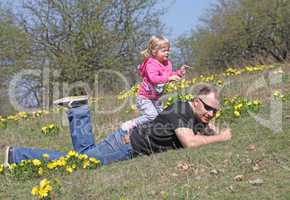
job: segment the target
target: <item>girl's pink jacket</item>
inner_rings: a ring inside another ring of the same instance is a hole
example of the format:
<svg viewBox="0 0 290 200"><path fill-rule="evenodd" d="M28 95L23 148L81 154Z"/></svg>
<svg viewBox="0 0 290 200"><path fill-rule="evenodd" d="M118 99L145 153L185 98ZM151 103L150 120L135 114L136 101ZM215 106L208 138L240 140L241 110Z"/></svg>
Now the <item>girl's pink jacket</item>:
<svg viewBox="0 0 290 200"><path fill-rule="evenodd" d="M160 95L155 91L154 87L158 84L164 84L169 82L169 77L173 75L177 75L181 77L182 75L181 70L177 70L175 73L172 69L172 64L170 60L168 60L164 63L160 63L159 61L151 57L147 59L140 65L140 68L144 70L141 72L141 76L143 76L143 81L140 86L138 91L138 95L151 100L156 100L160 98Z"/></svg>

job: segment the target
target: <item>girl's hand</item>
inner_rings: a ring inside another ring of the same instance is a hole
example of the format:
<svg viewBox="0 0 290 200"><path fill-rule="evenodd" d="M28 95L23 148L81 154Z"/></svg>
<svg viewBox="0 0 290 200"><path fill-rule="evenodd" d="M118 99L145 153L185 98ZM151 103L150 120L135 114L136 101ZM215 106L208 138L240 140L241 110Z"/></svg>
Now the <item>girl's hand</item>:
<svg viewBox="0 0 290 200"><path fill-rule="evenodd" d="M178 75L173 75L169 77L169 81L177 81L181 79Z"/></svg>
<svg viewBox="0 0 290 200"><path fill-rule="evenodd" d="M186 70L187 68L191 68L191 66L186 65L182 65L180 69L180 70L183 76L184 74L185 76Z"/></svg>

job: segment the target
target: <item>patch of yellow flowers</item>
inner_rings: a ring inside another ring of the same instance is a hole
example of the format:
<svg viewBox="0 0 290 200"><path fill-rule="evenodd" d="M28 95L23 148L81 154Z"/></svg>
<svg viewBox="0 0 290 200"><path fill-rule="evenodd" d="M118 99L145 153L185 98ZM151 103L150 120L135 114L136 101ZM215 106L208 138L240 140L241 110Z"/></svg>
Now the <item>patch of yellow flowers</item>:
<svg viewBox="0 0 290 200"><path fill-rule="evenodd" d="M59 133L59 127L57 125L53 124L49 124L41 128L41 132L45 135L55 135Z"/></svg>
<svg viewBox="0 0 290 200"><path fill-rule="evenodd" d="M222 79L218 78L218 76L216 75L199 75L201 76L188 80L182 79L181 81L171 82L165 84L164 89L164 94L166 94L185 89L195 84L202 83L209 83L213 84L217 86L223 86L224 82ZM256 66L248 66L241 68L233 68L231 67L225 70L225 71L222 75L225 77L233 76L237 76L242 74L245 73L255 73L260 72L274 68L276 66L272 65L267 66L265 65L260 65ZM137 84L127 91L125 90L120 93L117 97L118 100L123 100L131 96L135 96L137 94L139 85Z"/></svg>
<svg viewBox="0 0 290 200"><path fill-rule="evenodd" d="M223 75L227 77L230 76L236 76L240 75L244 73L253 73L262 72L262 71L270 69L274 67L275 66L270 65L270 66L263 65L260 65L256 66L248 66L241 68L233 68L231 67L226 70L223 74Z"/></svg>
<svg viewBox="0 0 290 200"><path fill-rule="evenodd" d="M44 179L40 181L39 185L32 188L31 194L39 199L43 200L46 199L46 200L51 199L50 196L50 194L52 190L52 186L50 185L50 181L46 180L48 179Z"/></svg>
<svg viewBox="0 0 290 200"><path fill-rule="evenodd" d="M236 96L232 98L225 98L222 105L221 110L215 115L216 119L221 118L226 119L231 121L232 119L236 118L240 118L242 114L244 115L250 112L258 112L260 108L261 104L262 103L258 100L248 100L243 98L239 96Z"/></svg>
<svg viewBox="0 0 290 200"><path fill-rule="evenodd" d="M136 95L138 90L139 86L140 85L136 84L127 91L127 90L122 91L117 97L118 100L122 100L127 98L127 97Z"/></svg>
<svg viewBox="0 0 290 200"><path fill-rule="evenodd" d="M281 91L277 90L275 92L274 90L273 96L277 99L281 99L279 100L286 101L287 99L289 97L281 93Z"/></svg>
<svg viewBox="0 0 290 200"><path fill-rule="evenodd" d="M7 170L4 168L3 163L0 167L0 174L8 174L15 178L20 180L27 179L33 177L40 177L51 172L59 172L62 174L70 174L74 171L78 169L94 169L100 166L101 162L95 158L86 156L85 154L80 154L72 150L65 155L55 160L49 161L49 154L42 154L43 159L22 160L20 164L11 164Z"/></svg>
<svg viewBox="0 0 290 200"><path fill-rule="evenodd" d="M178 100L183 101L189 101L193 99L195 97L191 94L179 94L175 96L172 96L168 97L164 104L163 108L165 109L166 108L173 104L174 102Z"/></svg>
<svg viewBox="0 0 290 200"><path fill-rule="evenodd" d="M1 116L0 117L0 128L6 128L7 126L7 119Z"/></svg>
<svg viewBox="0 0 290 200"><path fill-rule="evenodd" d="M0 116L0 128L7 128L7 123L10 122L17 122L21 120L25 120L37 118L49 113L50 112L43 110L44 111L40 110L41 111L36 111L31 113L25 112L21 112L17 113L14 115L9 115L5 117L4 116Z"/></svg>

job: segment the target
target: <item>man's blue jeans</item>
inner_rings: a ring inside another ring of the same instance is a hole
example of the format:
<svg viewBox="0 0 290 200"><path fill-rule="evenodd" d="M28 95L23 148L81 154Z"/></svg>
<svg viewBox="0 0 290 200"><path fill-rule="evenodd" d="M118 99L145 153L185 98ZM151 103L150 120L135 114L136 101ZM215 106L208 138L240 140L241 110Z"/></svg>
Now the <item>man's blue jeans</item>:
<svg viewBox="0 0 290 200"><path fill-rule="evenodd" d="M70 127L72 141L74 150L79 153L88 155L89 157L93 157L101 161L102 164L105 165L115 161L126 160L132 158L132 147L130 143L126 144L123 142L122 137L128 133L120 129L114 132L109 135L102 141L98 144L95 144L95 140L92 131L91 120L90 113L88 105L82 106L70 109L67 113ZM13 163L19 163L23 160L37 159L41 159L43 154L49 154L49 160L54 160L66 155L66 152L61 152L43 149L35 148L13 147L12 157Z"/></svg>

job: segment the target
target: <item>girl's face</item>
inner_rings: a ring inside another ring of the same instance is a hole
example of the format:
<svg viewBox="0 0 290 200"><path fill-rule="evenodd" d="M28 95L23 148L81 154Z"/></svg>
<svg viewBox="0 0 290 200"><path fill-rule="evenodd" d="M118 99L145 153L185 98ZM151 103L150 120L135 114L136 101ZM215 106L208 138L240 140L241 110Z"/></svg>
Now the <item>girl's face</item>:
<svg viewBox="0 0 290 200"><path fill-rule="evenodd" d="M159 61L159 62L163 63L168 60L170 50L170 46L168 44L164 43L160 45L160 49L159 47L158 49L153 56L155 56L153 57Z"/></svg>

